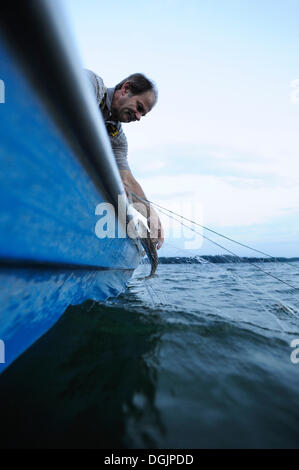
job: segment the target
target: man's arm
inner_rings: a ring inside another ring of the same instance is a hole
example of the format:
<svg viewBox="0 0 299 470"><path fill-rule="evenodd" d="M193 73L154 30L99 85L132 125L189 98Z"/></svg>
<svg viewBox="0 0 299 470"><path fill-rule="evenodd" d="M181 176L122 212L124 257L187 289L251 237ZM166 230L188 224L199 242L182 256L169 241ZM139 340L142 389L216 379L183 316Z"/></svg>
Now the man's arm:
<svg viewBox="0 0 299 470"><path fill-rule="evenodd" d="M130 170L120 170L120 175L125 189L127 194L133 193L132 195L133 202L139 202L138 209L142 214L148 221L150 228L151 233L151 237L155 243L157 241L157 249L160 249L164 242L164 233L162 225L158 215L151 205L145 202L141 201L133 195L135 194L144 200L147 200L146 196L140 185L136 180Z"/></svg>

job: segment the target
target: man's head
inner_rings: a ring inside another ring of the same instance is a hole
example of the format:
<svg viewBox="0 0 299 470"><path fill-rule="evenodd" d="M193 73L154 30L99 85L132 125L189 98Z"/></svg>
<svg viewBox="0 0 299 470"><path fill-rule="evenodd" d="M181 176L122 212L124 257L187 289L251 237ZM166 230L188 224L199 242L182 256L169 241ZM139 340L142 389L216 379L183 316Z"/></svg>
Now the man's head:
<svg viewBox="0 0 299 470"><path fill-rule="evenodd" d="M132 122L137 120L138 121L150 111L157 102L158 94L156 86L146 77L143 74L137 73L132 75L131 75L117 85L116 85L111 107L112 118L115 120L126 123Z"/></svg>

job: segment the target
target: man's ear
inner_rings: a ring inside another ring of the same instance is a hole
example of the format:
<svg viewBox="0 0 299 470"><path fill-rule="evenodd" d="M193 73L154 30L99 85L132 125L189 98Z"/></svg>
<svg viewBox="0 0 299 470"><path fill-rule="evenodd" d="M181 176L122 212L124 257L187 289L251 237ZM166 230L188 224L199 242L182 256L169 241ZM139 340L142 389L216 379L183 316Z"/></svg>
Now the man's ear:
<svg viewBox="0 0 299 470"><path fill-rule="evenodd" d="M122 85L121 91L123 96L124 96L130 92L130 82L128 81L126 82Z"/></svg>

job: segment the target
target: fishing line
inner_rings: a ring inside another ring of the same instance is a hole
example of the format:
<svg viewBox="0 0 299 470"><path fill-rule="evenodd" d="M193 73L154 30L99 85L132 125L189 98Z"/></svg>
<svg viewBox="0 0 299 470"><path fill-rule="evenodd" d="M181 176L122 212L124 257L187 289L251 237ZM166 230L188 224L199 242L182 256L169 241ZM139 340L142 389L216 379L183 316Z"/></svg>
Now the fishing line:
<svg viewBox="0 0 299 470"><path fill-rule="evenodd" d="M242 262L242 259L235 253L219 244L213 240L195 230L174 217L164 212L164 207L161 206L150 201L142 198L133 193L130 193L138 199L142 201L159 207L159 211L168 217L174 220L184 226L198 235L204 238L234 256L235 259L229 259L229 262L235 263ZM299 317L293 312L298 312L297 308L292 305L287 306L283 304L280 300L276 298L272 295L260 289L253 285L248 281L239 276L237 276L242 282L246 282L253 287L258 290L265 295L269 296L279 304L285 310L292 314L297 318ZM273 278L278 281L286 285L291 288L292 292L297 293L298 288L285 281L274 275L264 270L253 262L249 263L258 269L268 276ZM177 214L179 217L208 230L218 235L223 236L216 232L192 221L190 221L186 218ZM274 258L270 255L254 249L238 242L235 243L258 252L264 254L272 259ZM174 212L167 209L165 211L170 213L175 214ZM223 237L229 240L234 242L234 240L230 239L224 235ZM250 295L254 295L251 291ZM233 274L230 275L235 278ZM276 321L278 319L275 317Z"/></svg>
<svg viewBox="0 0 299 470"><path fill-rule="evenodd" d="M236 274L236 275L233 274L226 269L222 267L220 267L225 273L229 273L233 277L238 280L239 279L242 283L246 283L250 285L252 288L257 290L264 295L270 297L282 307L285 312L286 310L297 318L299 318L294 312L295 312L299 313L298 308L293 305L289 304L288 306L286 303L282 303L282 301L274 296L268 292L256 286L249 281ZM214 264L209 261L206 262L212 265ZM236 263L238 261L229 261L232 263ZM250 291L249 292L254 296L256 295ZM273 316L272 312L268 312L272 314ZM199 256L196 258L200 258ZM269 307L271 307L270 304Z"/></svg>
<svg viewBox="0 0 299 470"><path fill-rule="evenodd" d="M160 303L161 304L163 304L163 302L160 297L155 290L152 284L152 282L149 282L149 279L146 279L146 276L144 276L139 280L143 281L143 285L144 285L151 300L152 304L153 307L157 307L157 304L154 299L156 297ZM143 257L141 262L142 266L145 266L147 264L144 258ZM152 293L151 291L152 289Z"/></svg>
<svg viewBox="0 0 299 470"><path fill-rule="evenodd" d="M240 275L236 274L235 275L223 267L218 265L217 263L217 267L221 269L225 273L232 277L236 280L240 282L242 286L246 289L249 294L254 297L254 300L259 303L259 304L265 312L271 315L277 322L281 328L285 331L285 329L279 320L270 310L272 306L268 303L266 303L266 307L251 289L247 285L251 286L251 287L267 297L270 297L282 307L283 311L287 311L293 315L297 318L299 318L294 312L294 311L299 313L296 307L292 306L288 306L272 295L251 283L251 282L241 277ZM204 260L199 256L194 257L199 260L203 262L200 264L207 264L212 265L214 269L214 263L207 260ZM183 251L174 245L167 241L166 243L171 246L175 247L179 251ZM268 307L268 309L265 308Z"/></svg>
<svg viewBox="0 0 299 470"><path fill-rule="evenodd" d="M224 315L225 317L229 318L228 319L232 321L232 317L227 313L220 310L217 306L213 306L214 309L219 312L219 315L222 319ZM179 251L182 251L179 248L173 245L169 242L167 241L166 243L171 246L175 248ZM179 310L177 306L175 305L176 306L172 306L172 308L177 308ZM200 258L199 256L195 258ZM207 262L203 263L206 264L206 263Z"/></svg>
<svg viewBox="0 0 299 470"><path fill-rule="evenodd" d="M223 238L241 246L251 250L257 253L262 254L272 259L276 262L277 258L269 254L251 247L224 235L218 232L189 219L156 203L149 200L143 198L131 192L130 194L131 194L138 199L144 202L146 202L158 208L174 215L178 217L202 228ZM284 261L284 263L292 267L292 268L298 270L292 264L286 261ZM167 215L169 218L168 214L164 214Z"/></svg>
<svg viewBox="0 0 299 470"><path fill-rule="evenodd" d="M187 228L203 238L209 241L227 252L231 254L240 260L239 262L241 262L241 258L235 253L214 241L192 228L182 222L174 217L164 212L163 210L159 209L161 213L176 221ZM270 273L266 271L259 266L252 262L250 262L251 265L255 267L269 276L286 285L296 292L293 293L297 293L298 288L285 281Z"/></svg>

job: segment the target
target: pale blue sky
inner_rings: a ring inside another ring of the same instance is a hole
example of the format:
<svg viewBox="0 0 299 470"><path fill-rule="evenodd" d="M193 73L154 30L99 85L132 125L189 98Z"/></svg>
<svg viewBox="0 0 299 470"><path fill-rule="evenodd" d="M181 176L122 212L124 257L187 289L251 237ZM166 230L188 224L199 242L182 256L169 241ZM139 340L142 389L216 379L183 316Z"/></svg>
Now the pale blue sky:
<svg viewBox="0 0 299 470"><path fill-rule="evenodd" d="M77 43L84 66L101 75L108 87L112 86L132 72L143 72L156 81L159 89L159 104L143 121L124 126L129 142L129 160L133 174L141 183L149 198L177 212L192 204L192 216L201 218L203 224L276 255L299 256L299 139L298 135L299 103L291 99L291 82L299 78L299 0L151 0L102 2L98 0L63 0ZM200 253L216 251L205 244Z"/></svg>

